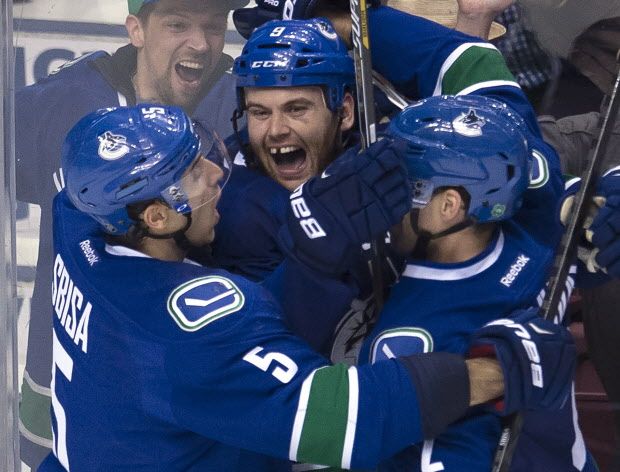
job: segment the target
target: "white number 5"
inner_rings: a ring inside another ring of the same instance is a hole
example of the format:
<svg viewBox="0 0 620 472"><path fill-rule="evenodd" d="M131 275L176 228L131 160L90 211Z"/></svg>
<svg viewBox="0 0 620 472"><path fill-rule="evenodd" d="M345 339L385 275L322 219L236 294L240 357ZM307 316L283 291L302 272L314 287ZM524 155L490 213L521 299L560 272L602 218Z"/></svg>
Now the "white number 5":
<svg viewBox="0 0 620 472"><path fill-rule="evenodd" d="M68 472L70 470L68 456L66 439L67 429L66 415L63 407L57 398L55 390L57 373L58 369L71 383L73 370L73 361L69 355L58 340L55 331L53 334L53 362L51 386L52 400L52 405L56 421L57 430L54 435L54 439L53 443L55 455Z"/></svg>
<svg viewBox="0 0 620 472"><path fill-rule="evenodd" d="M282 353L276 352L265 353L262 357L257 354L265 349L259 345L249 352L243 357L244 360L254 365L264 372L267 372L273 362L276 362L276 366L270 374L283 383L289 383L298 371L298 367L292 359Z"/></svg>

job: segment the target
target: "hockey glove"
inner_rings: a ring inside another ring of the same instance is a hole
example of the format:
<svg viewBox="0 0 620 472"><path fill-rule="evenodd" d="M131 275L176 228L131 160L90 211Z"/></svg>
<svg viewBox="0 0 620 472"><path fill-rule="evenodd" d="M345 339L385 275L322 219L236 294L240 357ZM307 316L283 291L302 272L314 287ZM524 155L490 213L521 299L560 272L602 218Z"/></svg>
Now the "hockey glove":
<svg viewBox="0 0 620 472"><path fill-rule="evenodd" d="M585 237L587 241L579 247L578 255L590 273L602 271L614 277L620 277L620 166L610 170L603 175L598 183L596 193L587 216L584 221ZM560 217L563 224L567 223L574 201L574 195L579 189L580 181L575 181L568 189L560 211Z"/></svg>
<svg viewBox="0 0 620 472"><path fill-rule="evenodd" d="M505 391L503 400L494 404L493 410L502 415L507 415L523 409L559 409L567 400L571 391L576 361L576 349L571 334L564 328L540 317L536 309L514 311L510 319L499 319L487 324L474 334L470 349L470 357L478 357L487 353L492 348L504 374Z"/></svg>
<svg viewBox="0 0 620 472"><path fill-rule="evenodd" d="M615 167L602 176L597 188L597 195L601 197L599 202L600 209L586 232L587 239L592 242L595 248L586 264L589 270L598 267L604 268L608 274L616 278L620 277L620 167Z"/></svg>
<svg viewBox="0 0 620 472"><path fill-rule="evenodd" d="M350 11L350 7L349 0L334 0L330 1L324 0L256 0L257 7L237 9L233 14L233 19L235 26L238 31L244 38L248 39L254 29L270 20L279 19L308 19L316 16L317 7L323 7L336 10ZM380 0L370 0L369 5L376 6L380 5Z"/></svg>
<svg viewBox="0 0 620 472"><path fill-rule="evenodd" d="M407 173L401 158L404 152L404 144L400 141L385 139L374 144L360 154L354 149L349 150L335 161L319 176L314 177L291 193L287 222L280 231L280 238L287 252L302 263L314 269L330 275L340 275L349 270L356 257L360 254L361 245L386 232L390 227L399 222L410 209L411 199Z"/></svg>

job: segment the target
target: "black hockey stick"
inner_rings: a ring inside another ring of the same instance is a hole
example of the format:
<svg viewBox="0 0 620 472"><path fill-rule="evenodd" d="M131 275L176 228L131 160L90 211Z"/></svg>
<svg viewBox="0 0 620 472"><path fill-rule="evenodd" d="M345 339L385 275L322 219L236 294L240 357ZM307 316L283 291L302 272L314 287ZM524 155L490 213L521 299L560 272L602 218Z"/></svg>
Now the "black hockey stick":
<svg viewBox="0 0 620 472"><path fill-rule="evenodd" d="M597 144L589 160L585 171L581 178L581 187L575 198L574 204L556 255L550 276L548 280L548 288L542 304L541 314L545 319L552 320L562 299L563 292L572 263L575 259L582 226L588 212L598 178L607 149L609 140L617 118L620 101L618 90L620 82L620 72L619 70L602 124ZM492 472L508 472L510 468L520 432L523 424L523 413L518 413L508 418L509 424L503 428L492 466Z"/></svg>
<svg viewBox="0 0 620 472"><path fill-rule="evenodd" d="M366 0L350 0L352 27L352 39L354 54L359 128L362 136L362 150L376 142L376 121L374 105L374 95L372 81L372 70ZM384 300L381 253L382 242L374 239L371 243L371 267L373 291L377 307L377 312L381 310Z"/></svg>

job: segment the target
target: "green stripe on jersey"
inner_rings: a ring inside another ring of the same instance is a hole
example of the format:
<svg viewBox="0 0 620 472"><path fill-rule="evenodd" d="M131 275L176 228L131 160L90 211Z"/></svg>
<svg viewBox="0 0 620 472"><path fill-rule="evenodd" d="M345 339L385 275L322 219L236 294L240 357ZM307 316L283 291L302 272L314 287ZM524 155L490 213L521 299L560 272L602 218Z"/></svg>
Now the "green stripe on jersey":
<svg viewBox="0 0 620 472"><path fill-rule="evenodd" d="M301 392L298 413L294 428L291 451L293 460L348 468L350 464L357 419L358 391L357 370L342 364L317 369L306 381L311 383ZM299 436L296 440L296 430Z"/></svg>
<svg viewBox="0 0 620 472"><path fill-rule="evenodd" d="M52 448L52 435L50 415L51 399L50 395L46 394L49 390L35 384L31 385L28 380L27 373L25 373L22 389L19 410L20 428L23 435L36 444L48 448Z"/></svg>
<svg viewBox="0 0 620 472"><path fill-rule="evenodd" d="M486 86L499 85L505 82L518 87L514 77L508 68L502 55L498 50L485 44L481 45L470 44L463 45L458 49L447 59L442 68L443 73L436 91L439 94L456 95L471 87L478 91Z"/></svg>

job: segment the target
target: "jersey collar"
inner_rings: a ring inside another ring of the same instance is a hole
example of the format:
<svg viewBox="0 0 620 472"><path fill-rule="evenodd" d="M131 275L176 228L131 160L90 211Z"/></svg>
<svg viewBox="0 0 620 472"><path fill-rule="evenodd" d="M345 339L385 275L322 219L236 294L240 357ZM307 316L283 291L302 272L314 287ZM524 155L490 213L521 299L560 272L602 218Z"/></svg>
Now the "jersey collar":
<svg viewBox="0 0 620 472"><path fill-rule="evenodd" d="M490 244L488 249L484 251L479 255L465 262L456 264L450 264L426 263L418 261L407 265L403 273L403 277L432 280L449 281L453 281L460 280L472 277L483 272L490 267L497 261L503 250L505 239L503 231L500 229L494 243Z"/></svg>
<svg viewBox="0 0 620 472"><path fill-rule="evenodd" d="M111 255L117 256L130 257L135 257L150 258L152 257L139 251L120 245L115 245L105 244L105 251ZM185 263L201 266L197 262L190 260L192 259L185 258L183 261Z"/></svg>

